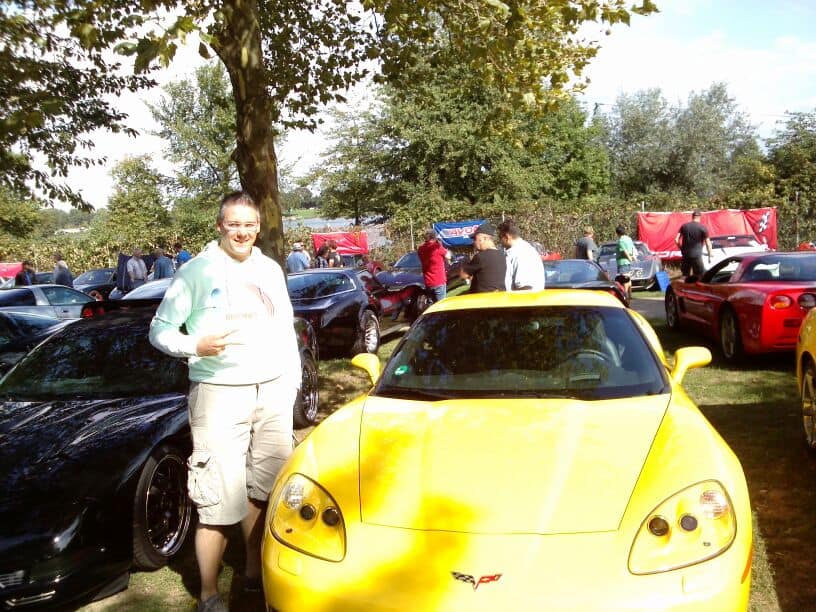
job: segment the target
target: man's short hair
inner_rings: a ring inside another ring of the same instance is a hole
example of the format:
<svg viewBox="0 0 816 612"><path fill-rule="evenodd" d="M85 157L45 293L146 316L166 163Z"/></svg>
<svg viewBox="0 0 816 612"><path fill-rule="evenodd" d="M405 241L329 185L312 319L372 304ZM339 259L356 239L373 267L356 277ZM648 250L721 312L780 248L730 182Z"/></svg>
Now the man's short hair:
<svg viewBox="0 0 816 612"><path fill-rule="evenodd" d="M305 245L301 242L294 242L292 246L293 250L298 251L303 250Z"/></svg>
<svg viewBox="0 0 816 612"><path fill-rule="evenodd" d="M625 234L626 230L624 226L620 225L618 225L615 230L616 234L620 236Z"/></svg>
<svg viewBox="0 0 816 612"><path fill-rule="evenodd" d="M594 234L594 230L592 226L584 226L583 229L583 234L586 235L590 235Z"/></svg>
<svg viewBox="0 0 816 612"><path fill-rule="evenodd" d="M237 205L247 206L255 209L260 221L260 211L258 206L250 195L243 191L235 191L224 196L221 201L217 219L219 223L224 221L225 209L230 206Z"/></svg>
<svg viewBox="0 0 816 612"><path fill-rule="evenodd" d="M427 240L431 240L436 239L437 236L435 230L431 229L429 229L424 232L424 238Z"/></svg>
<svg viewBox="0 0 816 612"><path fill-rule="evenodd" d="M33 263L29 260L23 260L22 262L22 266L32 266L33 268Z"/></svg>
<svg viewBox="0 0 816 612"><path fill-rule="evenodd" d="M692 218L697 218L701 217L701 212L699 209L695 209L692 213Z"/></svg>
<svg viewBox="0 0 816 612"><path fill-rule="evenodd" d="M498 228L498 232L500 236L509 236L513 238L518 238L520 235L520 231L518 227L513 220L509 219L499 224Z"/></svg>
<svg viewBox="0 0 816 612"><path fill-rule="evenodd" d="M331 240L331 239L327 241L327 244L330 249L333 250L337 249L337 244L335 240Z"/></svg>

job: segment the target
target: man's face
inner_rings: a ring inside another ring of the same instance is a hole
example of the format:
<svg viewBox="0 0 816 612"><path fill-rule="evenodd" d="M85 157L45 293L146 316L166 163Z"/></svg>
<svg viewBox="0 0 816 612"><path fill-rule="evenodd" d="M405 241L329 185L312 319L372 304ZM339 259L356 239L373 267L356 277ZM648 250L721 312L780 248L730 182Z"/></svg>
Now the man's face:
<svg viewBox="0 0 816 612"><path fill-rule="evenodd" d="M490 237L486 234L478 233L474 238L474 248L478 251L487 250L490 246Z"/></svg>
<svg viewBox="0 0 816 612"><path fill-rule="evenodd" d="M133 256L138 259L141 259L142 255L142 251L139 249L135 249L133 253Z"/></svg>
<svg viewBox="0 0 816 612"><path fill-rule="evenodd" d="M233 258L239 261L245 261L251 254L252 248L256 240L259 229L259 219L256 210L250 206L238 204L225 207L223 221L217 221L217 228L221 236L220 245L225 252Z"/></svg>

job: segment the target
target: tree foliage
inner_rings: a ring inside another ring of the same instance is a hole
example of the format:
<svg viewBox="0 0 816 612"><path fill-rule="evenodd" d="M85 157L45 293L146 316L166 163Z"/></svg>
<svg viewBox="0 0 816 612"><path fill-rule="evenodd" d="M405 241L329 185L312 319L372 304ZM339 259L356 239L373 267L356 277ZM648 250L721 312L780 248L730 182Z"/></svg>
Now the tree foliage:
<svg viewBox="0 0 816 612"><path fill-rule="evenodd" d="M274 144L281 125L313 126L318 105L343 98L341 92L367 74L370 60L379 60L385 79L395 77L430 49L426 46L443 32L454 49L485 82L501 90L505 102L547 103L558 98L573 73L579 73L596 52L596 45L584 42L578 31L586 21L628 22L630 12L649 13L657 8L648 0L629 10L623 0L520 0L513 2L470 0L419 2L404 0L363 0L360 9L344 0L224 0L218 3L159 0L129 0L113 3L102 0L41 0L35 5L20 1L19 5L38 21L36 32L41 38L52 37L67 26L80 59L99 59L98 76L110 77L101 61L102 51L114 48L123 53L134 55L137 74L173 60L179 42L196 29L202 37L201 54L214 53L224 65L231 83L236 112L237 139L234 157L242 184L261 203L263 222L262 248L281 259L283 255L282 228ZM11 55L30 42L23 32L7 46ZM42 80L34 71L22 70L27 77ZM102 123L116 125L117 117Z"/></svg>

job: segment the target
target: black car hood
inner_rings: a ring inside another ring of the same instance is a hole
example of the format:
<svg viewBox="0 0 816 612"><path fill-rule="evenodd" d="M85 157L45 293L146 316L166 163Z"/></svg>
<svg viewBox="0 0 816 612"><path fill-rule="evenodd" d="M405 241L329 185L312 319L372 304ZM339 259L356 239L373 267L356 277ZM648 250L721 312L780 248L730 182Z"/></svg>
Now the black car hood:
<svg viewBox="0 0 816 612"><path fill-rule="evenodd" d="M132 445L154 421L174 411L180 411L181 401L178 394L114 399L28 402L8 401L0 403L0 488L4 493L0 501L0 558L53 553L51 542L61 534L76 528L74 524L95 500L110 499L111 493L127 475L125 469L133 458Z"/></svg>

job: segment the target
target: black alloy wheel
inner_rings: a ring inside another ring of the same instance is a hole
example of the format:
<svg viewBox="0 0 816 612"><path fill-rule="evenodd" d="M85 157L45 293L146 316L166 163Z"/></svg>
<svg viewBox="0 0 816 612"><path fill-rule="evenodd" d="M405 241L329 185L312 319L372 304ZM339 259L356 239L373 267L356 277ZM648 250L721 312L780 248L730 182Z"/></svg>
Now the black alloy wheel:
<svg viewBox="0 0 816 612"><path fill-rule="evenodd" d="M807 364L804 366L801 393L801 407L805 440L808 447L811 451L816 451L816 367L812 361L808 360Z"/></svg>
<svg viewBox="0 0 816 612"><path fill-rule="evenodd" d="M738 320L735 312L731 307L727 307L723 310L720 322L720 344L723 355L728 362L735 363L741 360L743 356L743 350Z"/></svg>
<svg viewBox="0 0 816 612"><path fill-rule="evenodd" d="M187 467L185 459L177 448L169 444L161 444L153 451L143 467L138 483L134 500L133 547L134 562L139 568L151 570L164 566L181 548L188 534L192 519L193 504L187 493Z"/></svg>
<svg viewBox="0 0 816 612"><path fill-rule="evenodd" d="M293 414L293 423L295 428L303 428L315 424L318 414L319 401L318 380L318 366L310 352L306 351L301 354L302 368L302 375L301 388L299 391L295 402Z"/></svg>
<svg viewBox="0 0 816 612"><path fill-rule="evenodd" d="M664 299L667 326L674 331L680 327L680 323L679 306L677 296L672 290L668 290Z"/></svg>
<svg viewBox="0 0 816 612"><path fill-rule="evenodd" d="M380 336L380 329L378 319L372 310L365 310L361 318L357 332L357 336L351 351L351 356L361 353L375 353L379 350Z"/></svg>

